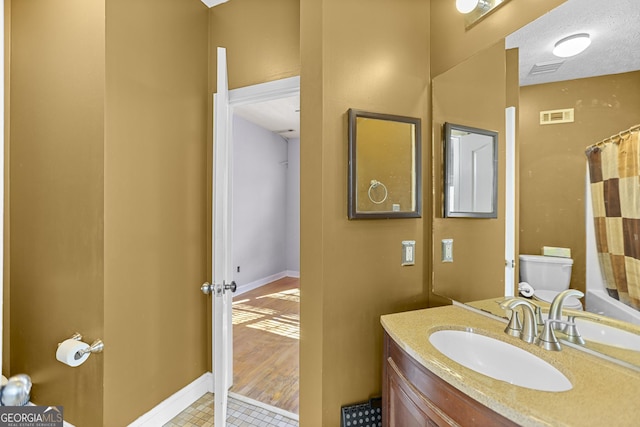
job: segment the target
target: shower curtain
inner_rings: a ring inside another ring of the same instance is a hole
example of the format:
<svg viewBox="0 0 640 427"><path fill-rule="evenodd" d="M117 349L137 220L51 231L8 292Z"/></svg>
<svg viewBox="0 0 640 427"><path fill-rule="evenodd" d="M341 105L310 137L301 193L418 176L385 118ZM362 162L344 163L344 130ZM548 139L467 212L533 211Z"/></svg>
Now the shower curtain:
<svg viewBox="0 0 640 427"><path fill-rule="evenodd" d="M586 152L589 168L598 257L609 295L640 311L640 124L629 129L587 148Z"/></svg>

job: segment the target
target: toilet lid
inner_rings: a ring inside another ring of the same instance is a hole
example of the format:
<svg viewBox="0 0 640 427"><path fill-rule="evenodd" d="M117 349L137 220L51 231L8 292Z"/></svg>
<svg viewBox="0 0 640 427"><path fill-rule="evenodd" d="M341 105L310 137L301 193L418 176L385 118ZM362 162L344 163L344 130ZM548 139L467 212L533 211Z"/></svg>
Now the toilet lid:
<svg viewBox="0 0 640 427"><path fill-rule="evenodd" d="M560 292L548 290L535 290L534 293L533 298L540 301L546 302L551 304L553 300ZM580 301L575 297L569 297L565 299L563 306L570 309L577 310L582 310L582 305Z"/></svg>

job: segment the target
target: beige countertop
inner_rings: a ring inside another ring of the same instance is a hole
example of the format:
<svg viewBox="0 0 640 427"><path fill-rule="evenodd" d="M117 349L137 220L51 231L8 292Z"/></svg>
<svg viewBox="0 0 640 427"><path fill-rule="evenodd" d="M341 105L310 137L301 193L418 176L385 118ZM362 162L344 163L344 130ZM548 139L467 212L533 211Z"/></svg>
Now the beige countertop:
<svg viewBox="0 0 640 427"><path fill-rule="evenodd" d="M467 309L455 306L448 306L387 315L381 317L382 326L396 343L426 368L459 390L509 419L523 426L637 426L640 421L640 373L566 346L559 352L546 351L533 344L528 344L503 332L505 324ZM542 392L512 385L477 373L449 359L434 348L428 340L430 333L444 329L463 329L472 327L475 332L504 341L522 348L552 364L568 378L574 387L564 392Z"/></svg>

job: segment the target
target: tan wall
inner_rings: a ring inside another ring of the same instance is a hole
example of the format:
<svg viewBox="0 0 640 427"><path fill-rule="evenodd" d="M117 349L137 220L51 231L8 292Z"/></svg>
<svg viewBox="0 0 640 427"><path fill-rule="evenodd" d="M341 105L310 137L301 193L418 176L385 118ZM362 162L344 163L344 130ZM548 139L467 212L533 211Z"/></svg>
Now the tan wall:
<svg viewBox="0 0 640 427"><path fill-rule="evenodd" d="M64 0L53 2L12 1L11 80L10 203L11 336L11 373L28 373L33 378L32 401L39 404L62 404L70 421L76 425L101 425L103 410L103 357L93 357L75 370L55 360L57 344L77 331L89 339L103 337L103 226L104 46L104 1Z"/></svg>
<svg viewBox="0 0 640 427"><path fill-rule="evenodd" d="M208 84L208 10L201 2L179 0L155 1L109 0L106 9L106 130L104 179L105 217L105 317L104 390L105 426L126 425L207 371L207 299L198 288L209 276L206 268L207 226L207 195L206 176Z"/></svg>
<svg viewBox="0 0 640 427"><path fill-rule="evenodd" d="M4 46L5 50L4 59L4 73L5 71L4 86L5 93L4 102L4 135L5 141L4 148L4 217L3 221L4 226L3 231L4 235L3 242L3 304L2 317L3 321L2 336L2 373L6 376L10 371L10 305L10 185L7 185L10 181L10 134L11 122L10 105L11 87L10 83L11 67L11 0L4 1Z"/></svg>
<svg viewBox="0 0 640 427"><path fill-rule="evenodd" d="M227 50L228 84L230 89L248 86L299 75L300 71L300 0L294 0L233 0L210 9L209 15L211 87L212 92L216 91L215 71L216 67L216 48L224 46Z"/></svg>
<svg viewBox="0 0 640 427"><path fill-rule="evenodd" d="M504 294L505 200L505 109L507 105L506 92L506 55L504 45L502 41L433 79L433 130L434 185L433 254L433 293L460 301L480 300ZM445 161L443 153L443 127L446 122L489 130L498 131L498 218L443 218L443 165ZM442 263L440 243L442 239L453 239L453 263Z"/></svg>
<svg viewBox="0 0 640 427"><path fill-rule="evenodd" d="M497 10L467 30L464 25L464 16L456 11L454 0L431 0L431 76L434 77L463 61L474 54L491 46L501 39L564 2L566 0L512 0L506 3Z"/></svg>
<svg viewBox="0 0 640 427"><path fill-rule="evenodd" d="M429 4L411 0L369 1L364 8L360 0L301 0L301 7L302 116L301 173L301 394L300 421L305 426L339 426L340 406L365 400L381 392L382 332L379 320L381 314L426 306L428 289L424 282L428 264L429 245L424 244L423 229L431 227L428 215L420 219L370 220L347 220L347 109L352 108L423 118L429 117ZM401 267L401 240L416 240L417 264L411 267ZM423 162L424 177L430 177L428 141ZM431 211L427 201L422 212ZM428 132L423 130L423 141L427 141Z"/></svg>
<svg viewBox="0 0 640 427"><path fill-rule="evenodd" d="M208 60L207 52L208 10L202 3L178 0L134 2L112 0L107 4L79 0L48 3L13 0L12 5L11 85L10 198L11 339L11 373L26 372L34 379L32 398L35 403L64 405L66 419L77 426L126 425L207 371L207 299L197 290L206 277L206 160ZM55 361L56 344L78 330L89 340L103 338L106 350L74 370Z"/></svg>
<svg viewBox="0 0 640 427"><path fill-rule="evenodd" d="M585 148L613 134L623 131L640 122L640 71L628 73L546 84L521 87L520 141L521 153L520 171L521 215L520 240L520 253L539 254L542 246L557 246L571 248L574 263L570 287L585 291L586 272L585 225L585 204L584 200L586 165ZM575 123L539 125L539 111L575 107Z"/></svg>

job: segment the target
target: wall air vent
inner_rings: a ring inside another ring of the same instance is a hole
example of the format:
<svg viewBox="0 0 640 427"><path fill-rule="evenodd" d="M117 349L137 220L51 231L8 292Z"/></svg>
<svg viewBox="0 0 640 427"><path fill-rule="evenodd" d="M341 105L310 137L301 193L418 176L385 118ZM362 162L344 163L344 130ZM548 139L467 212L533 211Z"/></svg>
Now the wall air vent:
<svg viewBox="0 0 640 427"><path fill-rule="evenodd" d="M529 73L531 75L535 75L556 72L565 61L563 60L553 60L555 61L542 62L535 64L531 69Z"/></svg>
<svg viewBox="0 0 640 427"><path fill-rule="evenodd" d="M551 124L570 123L574 122L574 111L575 110L572 108L567 109L540 111L540 124L543 125Z"/></svg>

